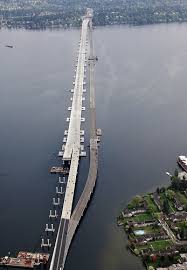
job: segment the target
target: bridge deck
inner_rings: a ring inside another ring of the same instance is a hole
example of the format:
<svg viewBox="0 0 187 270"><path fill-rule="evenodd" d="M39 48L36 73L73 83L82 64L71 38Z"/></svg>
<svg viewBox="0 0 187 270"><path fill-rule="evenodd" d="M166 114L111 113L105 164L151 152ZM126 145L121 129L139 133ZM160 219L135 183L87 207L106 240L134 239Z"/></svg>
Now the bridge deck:
<svg viewBox="0 0 187 270"><path fill-rule="evenodd" d="M75 78L75 82L72 101L71 111L69 125L67 140L63 157L63 160L71 160L73 148L76 147L80 148L80 130L81 122L82 100L83 91L84 75L84 66L86 58L86 46L87 28L89 20L85 17L82 24L82 28L80 44L78 59L77 69Z"/></svg>
<svg viewBox="0 0 187 270"><path fill-rule="evenodd" d="M89 65L90 75L90 116L91 116L90 121L90 164L89 171L87 179L86 184L77 204L71 216L71 218L69 222L66 241L65 249L63 255L63 260L62 269L63 269L71 242L82 217L90 199L96 183L98 167L98 149L96 129L96 115L95 100L94 77L94 65L95 65L93 57L90 57ZM90 29L89 33L90 47L90 56L93 56L93 52L92 29L92 23L90 20Z"/></svg>
<svg viewBox="0 0 187 270"><path fill-rule="evenodd" d="M80 135L82 103L83 98L82 96L83 92L84 78L84 68L86 57L86 42L89 18L84 17L82 24L81 38L79 52L77 69L76 73L74 89L72 101L71 115L70 116L68 134L63 157L63 160L71 160L70 168L66 190L62 212L61 219L59 227L52 258L50 266L50 270L58 270L62 269L62 265L64 260L64 255L66 243L67 233L69 222L71 215L74 193L77 176L79 162L80 148Z"/></svg>
<svg viewBox="0 0 187 270"><path fill-rule="evenodd" d="M82 100L83 89L84 69L84 64L86 56L86 39L87 35L88 19L84 19L82 25L82 29L80 47L79 52L77 72L76 73L75 86L73 95L72 108L70 117L70 121L67 140L64 153L63 160L67 160L71 159L71 164L68 179L63 208L62 213L62 218L70 219L73 201L75 187L79 161L80 149L80 138L81 122Z"/></svg>
<svg viewBox="0 0 187 270"><path fill-rule="evenodd" d="M70 170L67 184L64 201L62 213L62 218L66 219L70 219L73 201L75 187L77 176L79 160L79 149L77 148L78 149L73 149L73 153L72 157Z"/></svg>

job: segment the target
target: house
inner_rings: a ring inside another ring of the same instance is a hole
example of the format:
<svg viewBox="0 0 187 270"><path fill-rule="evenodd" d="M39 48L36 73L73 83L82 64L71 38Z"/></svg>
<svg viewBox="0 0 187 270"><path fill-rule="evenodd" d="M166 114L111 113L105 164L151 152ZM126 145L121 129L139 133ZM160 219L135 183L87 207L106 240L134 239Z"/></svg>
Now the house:
<svg viewBox="0 0 187 270"><path fill-rule="evenodd" d="M168 219L173 222L175 222L173 223L187 220L187 212L183 211L179 211L181 212L176 212L172 214L168 215Z"/></svg>
<svg viewBox="0 0 187 270"><path fill-rule="evenodd" d="M182 211L183 210L183 206L180 201L176 198L174 198L174 203L175 207L178 211Z"/></svg>
<svg viewBox="0 0 187 270"><path fill-rule="evenodd" d="M138 208L140 209L128 210L130 209L125 209L124 212L122 212L123 217L126 218L131 217L135 215L141 214L146 212L146 209L142 208Z"/></svg>
<svg viewBox="0 0 187 270"><path fill-rule="evenodd" d="M145 227L155 225L159 223L155 220L146 220L148 221L140 222L132 222L133 227Z"/></svg>
<svg viewBox="0 0 187 270"><path fill-rule="evenodd" d="M186 270L187 268L187 262L185 262L181 264L174 264L168 267L164 268L161 267L160 269L160 267L156 269L159 270Z"/></svg>

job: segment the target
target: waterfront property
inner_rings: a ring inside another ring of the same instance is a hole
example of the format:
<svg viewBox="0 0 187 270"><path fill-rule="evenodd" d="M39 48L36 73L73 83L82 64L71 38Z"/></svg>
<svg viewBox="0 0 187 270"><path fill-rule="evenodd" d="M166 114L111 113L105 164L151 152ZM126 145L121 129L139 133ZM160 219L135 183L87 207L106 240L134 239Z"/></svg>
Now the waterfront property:
<svg viewBox="0 0 187 270"><path fill-rule="evenodd" d="M128 245L129 249L136 255L142 258L143 262L147 269L185 269L187 262L187 257L181 254L187 251L187 207L186 182L180 175L177 170L176 170L173 176L171 174L171 185L168 187L158 188L155 192L147 194L143 196L136 196L132 199L124 210L123 210L118 218L118 225L123 226L128 235L129 240ZM170 268L161 268L166 266Z"/></svg>

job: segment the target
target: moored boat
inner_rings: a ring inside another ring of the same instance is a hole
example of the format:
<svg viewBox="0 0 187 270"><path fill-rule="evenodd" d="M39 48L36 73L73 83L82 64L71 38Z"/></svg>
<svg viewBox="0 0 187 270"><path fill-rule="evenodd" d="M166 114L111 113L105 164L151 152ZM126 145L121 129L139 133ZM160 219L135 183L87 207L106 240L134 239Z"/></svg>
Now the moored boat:
<svg viewBox="0 0 187 270"><path fill-rule="evenodd" d="M182 155L180 157L179 155L177 160L178 164L182 167L183 171L184 169L187 173L187 157Z"/></svg>

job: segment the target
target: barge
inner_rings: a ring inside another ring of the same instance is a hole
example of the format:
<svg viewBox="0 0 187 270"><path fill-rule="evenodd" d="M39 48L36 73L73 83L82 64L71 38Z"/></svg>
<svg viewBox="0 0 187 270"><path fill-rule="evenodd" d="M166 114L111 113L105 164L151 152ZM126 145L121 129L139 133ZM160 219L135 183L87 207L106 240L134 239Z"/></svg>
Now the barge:
<svg viewBox="0 0 187 270"><path fill-rule="evenodd" d="M69 174L69 168L59 167L53 167L50 169L50 173L56 173Z"/></svg>
<svg viewBox="0 0 187 270"><path fill-rule="evenodd" d="M20 251L18 254L17 258L8 256L2 257L0 259L0 266L5 267L10 267L23 268L27 268L31 269L35 267L36 266L40 266L41 264L46 265L49 259L49 256L51 256L47 253L35 253Z"/></svg>

